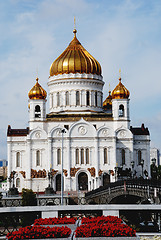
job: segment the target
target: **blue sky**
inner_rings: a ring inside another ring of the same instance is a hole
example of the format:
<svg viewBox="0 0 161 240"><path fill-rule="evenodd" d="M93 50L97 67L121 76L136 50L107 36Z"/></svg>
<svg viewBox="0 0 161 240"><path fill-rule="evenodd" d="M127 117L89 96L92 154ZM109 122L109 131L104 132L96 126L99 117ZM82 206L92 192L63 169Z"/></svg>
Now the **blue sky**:
<svg viewBox="0 0 161 240"><path fill-rule="evenodd" d="M130 92L130 104L131 126L139 126L143 123L149 128L151 135L151 146L160 148L161 144L160 136L161 130L161 26L161 0L66 0L0 0L0 84L1 88L0 109L0 158L6 158L6 136L7 126L10 124L12 128L26 128L28 125L28 92L35 83L35 79L37 75L37 68L41 85L48 91L47 83L50 65L62 52L66 48L73 37L73 20L76 15L77 37L85 48L99 61L102 67L105 84L104 89L104 100L109 92L108 86L111 85L111 90L118 84L119 70L121 68L122 82Z"/></svg>

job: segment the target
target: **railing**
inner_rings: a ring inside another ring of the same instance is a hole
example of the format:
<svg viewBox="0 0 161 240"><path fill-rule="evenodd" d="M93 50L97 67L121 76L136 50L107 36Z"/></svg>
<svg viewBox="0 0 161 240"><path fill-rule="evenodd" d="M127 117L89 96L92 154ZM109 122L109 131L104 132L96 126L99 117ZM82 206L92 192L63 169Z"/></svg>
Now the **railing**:
<svg viewBox="0 0 161 240"><path fill-rule="evenodd" d="M61 203L61 198L60 194L53 194L49 195L41 194L43 195L38 195L36 196L37 200L37 206L41 206L56 205L60 205ZM84 193L76 195L72 195L64 194L63 201L63 205L69 205L78 204L83 205L86 203ZM22 206L22 200L21 196L13 196L11 197L3 197L1 200L2 206L5 207L17 207Z"/></svg>
<svg viewBox="0 0 161 240"><path fill-rule="evenodd" d="M161 191L161 181L156 180L144 179L126 179L128 180L123 180L112 183L107 184L109 185L103 186L102 186L85 194L86 199L87 198L91 198L90 197L98 195L101 193L105 192L108 194L109 191L109 194L119 189L120 190L126 190L130 189L139 190L139 189L143 191L145 190L150 192L153 191L153 193L155 188L159 191L157 192Z"/></svg>
<svg viewBox="0 0 161 240"><path fill-rule="evenodd" d="M3 236L10 232L12 232L17 230L21 227L26 226L33 224L34 220L41 217L41 212L8 212L6 213L0 213L0 236Z"/></svg>

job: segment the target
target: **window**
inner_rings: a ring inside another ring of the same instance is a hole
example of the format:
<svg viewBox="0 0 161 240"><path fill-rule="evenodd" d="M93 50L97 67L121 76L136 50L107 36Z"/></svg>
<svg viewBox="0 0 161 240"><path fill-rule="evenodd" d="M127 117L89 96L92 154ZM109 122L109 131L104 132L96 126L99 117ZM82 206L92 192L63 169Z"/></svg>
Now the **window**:
<svg viewBox="0 0 161 240"><path fill-rule="evenodd" d="M107 154L107 148L104 148L104 164L107 164L108 163Z"/></svg>
<svg viewBox="0 0 161 240"><path fill-rule="evenodd" d="M97 108L97 92L95 92L95 105Z"/></svg>
<svg viewBox="0 0 161 240"><path fill-rule="evenodd" d="M87 147L86 152L86 164L89 164L89 149Z"/></svg>
<svg viewBox="0 0 161 240"><path fill-rule="evenodd" d="M36 166L40 166L40 151L38 151L40 150L36 151Z"/></svg>
<svg viewBox="0 0 161 240"><path fill-rule="evenodd" d="M20 178L17 178L16 181L16 187L19 188L20 186Z"/></svg>
<svg viewBox="0 0 161 240"><path fill-rule="evenodd" d="M80 95L79 91L76 91L76 106L80 105Z"/></svg>
<svg viewBox="0 0 161 240"><path fill-rule="evenodd" d="M76 164L79 164L79 149L76 149Z"/></svg>
<svg viewBox="0 0 161 240"><path fill-rule="evenodd" d="M81 149L81 164L84 164L84 149Z"/></svg>
<svg viewBox="0 0 161 240"><path fill-rule="evenodd" d="M65 94L66 104L67 107L69 104L69 93L68 90Z"/></svg>
<svg viewBox="0 0 161 240"><path fill-rule="evenodd" d="M61 163L61 149L57 149L57 164L60 165Z"/></svg>
<svg viewBox="0 0 161 240"><path fill-rule="evenodd" d="M88 90L86 93L86 105L89 106L90 104L90 95Z"/></svg>
<svg viewBox="0 0 161 240"><path fill-rule="evenodd" d="M121 104L119 107L119 117L124 117L124 106Z"/></svg>
<svg viewBox="0 0 161 240"><path fill-rule="evenodd" d="M41 116L41 110L39 105L36 105L35 108L35 118L40 118Z"/></svg>
<svg viewBox="0 0 161 240"><path fill-rule="evenodd" d="M60 106L60 93L58 91L57 96L57 106Z"/></svg>
<svg viewBox="0 0 161 240"><path fill-rule="evenodd" d="M141 150L139 150L138 153L138 165L140 165L141 164L142 154Z"/></svg>
<svg viewBox="0 0 161 240"><path fill-rule="evenodd" d="M17 152L16 155L16 167L20 167L20 152Z"/></svg>
<svg viewBox="0 0 161 240"><path fill-rule="evenodd" d="M122 166L125 165L125 150L123 149L121 150L122 160Z"/></svg>
<svg viewBox="0 0 161 240"><path fill-rule="evenodd" d="M64 129L65 127L68 131L69 129L69 125L64 125Z"/></svg>

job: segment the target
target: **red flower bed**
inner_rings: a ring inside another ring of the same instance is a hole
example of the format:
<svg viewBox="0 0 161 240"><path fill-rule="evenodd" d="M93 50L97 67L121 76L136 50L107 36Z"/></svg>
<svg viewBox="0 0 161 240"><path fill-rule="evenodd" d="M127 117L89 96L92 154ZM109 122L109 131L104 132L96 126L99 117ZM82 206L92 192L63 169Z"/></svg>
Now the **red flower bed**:
<svg viewBox="0 0 161 240"><path fill-rule="evenodd" d="M75 224L75 223L77 219L76 217L72 218L62 217L64 218L58 218L54 217L56 218L44 218L46 219L41 218L37 219L34 221L34 225L52 225L56 224L54 225L59 224Z"/></svg>
<svg viewBox="0 0 161 240"><path fill-rule="evenodd" d="M67 238L69 237L71 233L71 229L70 229L67 227L56 227L50 228L50 227L32 226L26 226L28 227L21 228L17 231L11 232L13 233L8 233L7 236L8 240L12 240L29 239L35 239L52 238Z"/></svg>
<svg viewBox="0 0 161 240"><path fill-rule="evenodd" d="M76 237L124 237L122 236L131 237L136 236L136 231L131 228L128 226L124 224L118 223L114 223L100 224L98 225L94 223L89 223L91 224L87 224L81 225L81 226L77 228L76 233Z"/></svg>
<svg viewBox="0 0 161 240"><path fill-rule="evenodd" d="M119 218L115 216L103 216L99 217L85 218L84 219L83 217L81 223L84 224L94 223L98 225L98 224L105 223L122 223L122 220Z"/></svg>

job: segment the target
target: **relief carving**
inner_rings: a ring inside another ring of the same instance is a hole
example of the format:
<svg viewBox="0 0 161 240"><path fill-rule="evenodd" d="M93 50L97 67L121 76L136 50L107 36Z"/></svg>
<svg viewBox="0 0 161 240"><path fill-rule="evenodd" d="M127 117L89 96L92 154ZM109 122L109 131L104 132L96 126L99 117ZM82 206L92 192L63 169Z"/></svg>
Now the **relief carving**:
<svg viewBox="0 0 161 240"><path fill-rule="evenodd" d="M76 172L81 168L74 168L76 167L70 169L70 175L71 177L75 177Z"/></svg>
<svg viewBox="0 0 161 240"><path fill-rule="evenodd" d="M59 171L57 170L52 169L51 172L52 172L52 176L53 176Z"/></svg>
<svg viewBox="0 0 161 240"><path fill-rule="evenodd" d="M21 175L22 173L23 178L26 178L26 172L24 171L20 171Z"/></svg>
<svg viewBox="0 0 161 240"><path fill-rule="evenodd" d="M101 176L103 172L101 169L100 169L98 173L99 176Z"/></svg>
<svg viewBox="0 0 161 240"><path fill-rule="evenodd" d="M82 135L85 135L87 133L87 129L83 126L82 126L78 128L78 132Z"/></svg>
<svg viewBox="0 0 161 240"><path fill-rule="evenodd" d="M47 174L46 175L46 170L45 169L37 171L33 169L31 169L31 178L46 178Z"/></svg>
<svg viewBox="0 0 161 240"><path fill-rule="evenodd" d="M114 171L113 170L109 170L110 173L113 177L114 175Z"/></svg>
<svg viewBox="0 0 161 240"><path fill-rule="evenodd" d="M41 132L39 131L38 130L35 134L36 139L37 138L40 138L41 136Z"/></svg>
<svg viewBox="0 0 161 240"><path fill-rule="evenodd" d="M63 169L63 172L66 177L68 176L68 173L66 169Z"/></svg>
<svg viewBox="0 0 161 240"><path fill-rule="evenodd" d="M95 168L93 167L91 168L86 169L90 172L90 173L92 177L95 177Z"/></svg>

